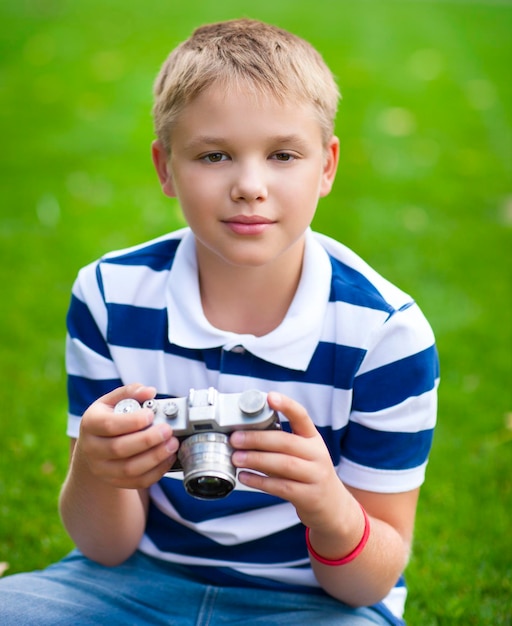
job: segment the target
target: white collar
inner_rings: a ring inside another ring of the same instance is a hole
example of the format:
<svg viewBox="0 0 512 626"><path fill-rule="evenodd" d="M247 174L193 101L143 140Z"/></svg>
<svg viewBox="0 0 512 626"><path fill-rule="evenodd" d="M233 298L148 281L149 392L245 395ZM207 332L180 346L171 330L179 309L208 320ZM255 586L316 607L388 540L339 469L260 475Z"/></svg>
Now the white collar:
<svg viewBox="0 0 512 626"><path fill-rule="evenodd" d="M169 324L169 340L172 344L191 349L206 349L221 346L228 350L240 345L259 358L286 368L306 371L321 336L324 317L329 297L332 269L327 252L307 229L302 275L294 298L285 317L279 326L268 334L259 337L249 334L239 334L218 329L211 325L204 315L200 297L195 245L195 239L191 231L187 232L178 247L169 275L166 296Z"/></svg>

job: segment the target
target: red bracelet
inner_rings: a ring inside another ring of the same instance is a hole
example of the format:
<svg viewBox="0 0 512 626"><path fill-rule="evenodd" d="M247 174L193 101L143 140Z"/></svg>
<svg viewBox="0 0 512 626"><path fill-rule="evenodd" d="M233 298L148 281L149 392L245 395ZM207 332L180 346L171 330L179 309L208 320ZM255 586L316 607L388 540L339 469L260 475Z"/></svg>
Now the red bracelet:
<svg viewBox="0 0 512 626"><path fill-rule="evenodd" d="M315 560L316 560L323 564L330 566L338 566L346 564L355 559L363 550L368 540L370 533L370 524L368 516L364 508L360 504L364 517L365 525L363 535L358 545L346 556L340 559L328 559L319 555L312 547L310 541L310 528L306 526L306 543L308 550Z"/></svg>

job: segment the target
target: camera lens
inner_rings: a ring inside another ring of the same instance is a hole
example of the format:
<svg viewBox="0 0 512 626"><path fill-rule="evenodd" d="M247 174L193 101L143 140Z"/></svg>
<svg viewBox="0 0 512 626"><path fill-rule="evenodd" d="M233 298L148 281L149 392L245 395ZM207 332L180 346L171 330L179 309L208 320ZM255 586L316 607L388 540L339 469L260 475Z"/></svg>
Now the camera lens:
<svg viewBox="0 0 512 626"><path fill-rule="evenodd" d="M228 495L232 491L233 487L230 482L230 481L216 476L204 475L193 479L189 479L186 483L187 491L192 495L198 498L205 499L213 499L222 498Z"/></svg>
<svg viewBox="0 0 512 626"><path fill-rule="evenodd" d="M229 444L227 435L214 432L206 432L193 435L185 439L181 444L178 455L184 472L184 486L188 493L196 498L208 500L222 498L228 495L233 489L236 483L236 470L231 461L231 457L233 450Z"/></svg>

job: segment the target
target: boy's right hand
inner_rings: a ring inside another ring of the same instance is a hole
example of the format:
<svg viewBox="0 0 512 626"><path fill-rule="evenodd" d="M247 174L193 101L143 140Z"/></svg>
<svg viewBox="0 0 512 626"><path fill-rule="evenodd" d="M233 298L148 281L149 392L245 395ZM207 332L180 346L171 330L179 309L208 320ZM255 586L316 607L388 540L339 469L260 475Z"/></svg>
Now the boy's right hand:
<svg viewBox="0 0 512 626"><path fill-rule="evenodd" d="M92 474L104 482L114 487L128 489L137 489L146 488L157 481L168 471L175 461L179 443L172 430L167 424L152 425L154 414L150 409L141 409L132 413L114 414L114 407L121 399L132 398L141 403L155 397L156 389L138 384L131 384L117 389L100 398L89 407L82 417L79 436L74 449L72 463L85 462Z"/></svg>

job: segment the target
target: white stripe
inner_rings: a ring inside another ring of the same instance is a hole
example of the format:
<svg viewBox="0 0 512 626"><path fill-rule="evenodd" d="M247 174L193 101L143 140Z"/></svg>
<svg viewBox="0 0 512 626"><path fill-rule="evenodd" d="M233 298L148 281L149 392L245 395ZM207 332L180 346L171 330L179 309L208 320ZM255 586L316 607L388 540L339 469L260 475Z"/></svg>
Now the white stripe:
<svg viewBox="0 0 512 626"><path fill-rule="evenodd" d="M407 589L404 587L394 587L391 591L382 602L390 611L394 615L401 618L403 617L407 595Z"/></svg>
<svg viewBox="0 0 512 626"><path fill-rule="evenodd" d="M66 435L70 437L76 439L78 438L80 430L81 417L76 415L68 414L67 427Z"/></svg>
<svg viewBox="0 0 512 626"><path fill-rule="evenodd" d="M74 284L72 292L75 296L87 305L102 335L105 337L107 328L107 312L99 286L96 275L97 262L94 262L81 269ZM83 294L87 294L86 298Z"/></svg>
<svg viewBox="0 0 512 626"><path fill-rule="evenodd" d="M66 340L66 361L68 374L83 377L94 380L111 379L119 377L119 374L115 365L110 359L106 358L89 348L78 339L73 339L68 336Z"/></svg>
<svg viewBox="0 0 512 626"><path fill-rule="evenodd" d="M183 518L166 497L158 483L150 487L150 494L154 503L165 515L213 541L222 545L231 546L263 538L297 525L299 521L294 506L287 502L257 510L211 519L196 523Z"/></svg>
<svg viewBox="0 0 512 626"><path fill-rule="evenodd" d="M434 336L430 326L416 304L402 311L398 311L381 327L375 333L369 346L370 351L358 370L358 375L378 368L411 356L431 347L434 343Z"/></svg>
<svg viewBox="0 0 512 626"><path fill-rule="evenodd" d="M321 588L311 568L305 568L297 569L272 567L263 572L259 569L239 567L233 567L234 570L249 576L263 576L268 579L281 583L311 587Z"/></svg>
<svg viewBox="0 0 512 626"><path fill-rule="evenodd" d="M433 428L436 422L437 398L437 388L438 384L436 382L435 388L418 396L411 396L401 403L378 412L366 413L353 411L349 419L354 422L375 430L389 432L394 432L413 433Z"/></svg>
<svg viewBox="0 0 512 626"><path fill-rule="evenodd" d="M359 349L367 349L371 335L371 330L380 328L385 322L389 316L389 312L369 308L340 301L328 303L326 314L321 340L327 342Z"/></svg>
<svg viewBox="0 0 512 626"><path fill-rule="evenodd" d="M384 470L371 468L357 464L344 458L342 458L337 471L340 478L343 482L352 487L378 493L398 493L412 490L420 486L424 481L428 461L417 467L404 470Z"/></svg>
<svg viewBox="0 0 512 626"><path fill-rule="evenodd" d="M101 269L104 285L106 302L127 305L143 302L145 307L150 308L163 309L165 305L165 291L162 287L166 284L162 279L162 272L157 272L146 266L128 265L130 266L102 263ZM168 276L168 271L163 272Z"/></svg>
<svg viewBox="0 0 512 626"><path fill-rule="evenodd" d="M158 393L181 397L186 396L191 386L198 389L215 386L216 372L207 371L204 362L166 353L161 350L150 350L111 345L110 350L114 360L118 366L121 379L126 383L137 381L145 384L149 384L157 388Z"/></svg>

